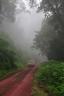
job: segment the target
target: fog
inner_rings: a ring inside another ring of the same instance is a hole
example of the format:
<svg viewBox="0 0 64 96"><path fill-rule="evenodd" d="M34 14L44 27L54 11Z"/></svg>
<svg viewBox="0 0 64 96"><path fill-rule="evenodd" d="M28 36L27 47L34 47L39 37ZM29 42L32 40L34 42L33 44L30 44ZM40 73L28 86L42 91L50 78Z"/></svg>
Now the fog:
<svg viewBox="0 0 64 96"><path fill-rule="evenodd" d="M42 12L38 13L37 13L33 11L32 13L25 12L21 12L21 13L16 15L16 21L14 22L9 22L8 20L4 20L2 25L2 29L3 31L8 33L12 39L16 47L17 46L19 48L24 50L28 52L28 54L34 56L32 55L36 56L39 55L40 51L39 53L39 50L33 49L31 48L33 44L33 40L35 36L36 31L40 30L41 26L42 23L44 18L44 14ZM45 58L43 55L43 59ZM42 57L40 57L41 58L42 60Z"/></svg>

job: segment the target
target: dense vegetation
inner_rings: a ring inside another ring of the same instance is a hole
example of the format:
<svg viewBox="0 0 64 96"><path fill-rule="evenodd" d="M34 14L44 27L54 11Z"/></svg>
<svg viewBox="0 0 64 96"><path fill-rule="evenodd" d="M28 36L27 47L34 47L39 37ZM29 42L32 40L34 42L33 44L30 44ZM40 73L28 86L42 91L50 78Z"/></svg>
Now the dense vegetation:
<svg viewBox="0 0 64 96"><path fill-rule="evenodd" d="M42 64L39 69L37 76L37 80L42 87L45 86L47 87L44 89L48 89L49 95L50 96L64 96L64 17L63 19L64 15L64 0L41 0L40 4L38 6L38 10L37 10L38 12L42 11L45 16L45 19L42 24L41 30L38 32L36 34L34 41L35 41L34 44L36 48L40 49L42 56L43 54L46 55L48 58L48 60L55 60L53 61L47 62L46 64ZM36 1L38 0L29 0L31 1L30 4L31 2L31 7L36 6L37 6Z"/></svg>
<svg viewBox="0 0 64 96"><path fill-rule="evenodd" d="M25 64L27 61L23 55L22 51L20 49L18 52L18 50L14 45L13 41L10 39L8 35L3 32L0 32L0 78L1 78L7 73L11 71L13 71L19 68L22 68ZM20 51L20 52L19 53L19 51Z"/></svg>
<svg viewBox="0 0 64 96"><path fill-rule="evenodd" d="M64 37L63 33L64 35L63 30L62 32L60 28L59 30L59 26L56 25L56 21L55 20L57 19L54 19L54 16L52 16L50 17L43 21L45 22L42 24L42 27L39 33L38 31L34 40L35 41L34 45L41 50L42 56L43 54L45 55L49 58L47 59L61 60L63 61L64 59Z"/></svg>
<svg viewBox="0 0 64 96"><path fill-rule="evenodd" d="M63 13L64 9L64 0L42 0L38 9L39 12L40 10L43 11L44 15L45 13L45 20L43 22L45 23L42 23L42 26L40 31L36 33L35 40L34 38L35 43L36 44L34 44L36 48L40 49L42 54L43 56L43 54L47 56L49 60L51 59L63 61L64 59L64 20L63 15L64 17L64 11ZM34 5L34 0L31 0L33 3Z"/></svg>
<svg viewBox="0 0 64 96"><path fill-rule="evenodd" d="M36 48L40 49L41 53L47 56L49 60L58 60L56 61L51 61L41 65L38 71L36 78L38 82L41 86L45 86L49 93L49 96L64 96L64 0L39 0L41 1L39 5L36 4L36 1L38 0L27 0L30 1L30 5L31 7L35 7L36 5L38 13L39 12L42 11L45 16L45 20L44 20L40 31L38 32L37 33L34 40L35 41L34 44ZM21 65L22 67L25 62L26 61L24 55L23 57L23 53L16 49L13 44L9 39L9 38L4 36L0 34L0 77L1 77L8 72L13 69L14 70L18 68L20 64L21 63L22 63ZM16 1L18 0L0 0L0 22L1 24L3 19L4 20L5 18L10 20L13 21L15 20L15 16L14 16L16 12ZM24 10L25 8L24 6L22 9ZM22 5L20 6L22 7Z"/></svg>
<svg viewBox="0 0 64 96"><path fill-rule="evenodd" d="M40 86L41 84L41 87L45 86L45 89L48 90L49 95L52 96L64 96L64 62L53 61L49 61L49 62L42 64L41 65L38 71L38 73L36 77L39 84Z"/></svg>

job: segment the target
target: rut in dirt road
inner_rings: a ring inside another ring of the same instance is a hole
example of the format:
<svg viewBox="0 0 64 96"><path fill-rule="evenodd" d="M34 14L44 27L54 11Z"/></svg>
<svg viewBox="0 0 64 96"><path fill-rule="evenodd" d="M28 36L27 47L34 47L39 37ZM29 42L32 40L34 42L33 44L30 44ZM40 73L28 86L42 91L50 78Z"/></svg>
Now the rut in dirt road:
<svg viewBox="0 0 64 96"><path fill-rule="evenodd" d="M24 71L20 71L15 74L12 76L4 80L0 81L0 96L31 96L32 92L31 94L32 90L32 85L33 75L36 68L35 66L30 66L32 67L27 67Z"/></svg>

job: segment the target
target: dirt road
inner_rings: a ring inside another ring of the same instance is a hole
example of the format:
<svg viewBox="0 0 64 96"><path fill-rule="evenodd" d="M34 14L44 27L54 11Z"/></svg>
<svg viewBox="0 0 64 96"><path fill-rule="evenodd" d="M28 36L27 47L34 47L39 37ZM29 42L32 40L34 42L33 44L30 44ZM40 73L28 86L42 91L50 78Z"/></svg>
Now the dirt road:
<svg viewBox="0 0 64 96"><path fill-rule="evenodd" d="M28 66L25 70L21 71L21 70L16 73L13 75L9 77L4 80L0 81L0 96L31 96L32 92L32 83L33 77L36 67L34 66Z"/></svg>

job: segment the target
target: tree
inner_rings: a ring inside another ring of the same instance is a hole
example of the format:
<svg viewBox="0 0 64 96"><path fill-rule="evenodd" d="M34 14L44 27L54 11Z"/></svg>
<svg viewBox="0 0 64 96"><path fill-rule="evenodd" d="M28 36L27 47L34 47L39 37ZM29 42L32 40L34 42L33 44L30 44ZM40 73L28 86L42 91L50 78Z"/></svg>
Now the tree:
<svg viewBox="0 0 64 96"><path fill-rule="evenodd" d="M64 30L64 17L63 19L64 15L64 0L41 0L40 4L38 6L38 11L42 11L41 10L46 14L44 15L51 15L49 14L56 16L56 18L60 24L63 30ZM36 3L37 2L34 2L38 0L30 0L31 6L35 3ZM36 5L37 4L35 4L35 5Z"/></svg>
<svg viewBox="0 0 64 96"><path fill-rule="evenodd" d="M46 54L46 56L49 49L50 43L56 36L57 35L55 31L54 32L54 27L49 24L48 25L48 21L51 19L47 20L48 19L44 20L44 24L43 22L40 32L36 33L36 35L34 41L34 46L36 46L36 48L40 48L40 49L42 53L43 54L41 55Z"/></svg>
<svg viewBox="0 0 64 96"><path fill-rule="evenodd" d="M38 33L37 34L35 39L36 43L35 41L36 47L40 48L41 52L46 54L47 55L49 59L54 59L63 60L64 58L64 49L63 51L64 47L64 17L63 19L64 15L64 11L63 13L64 9L64 0L41 0L40 5L38 8L38 11L42 11L41 10L45 13L46 19L47 20L43 22L45 22L44 26L42 25L41 31ZM31 0L32 4L34 4L32 3L36 0Z"/></svg>
<svg viewBox="0 0 64 96"><path fill-rule="evenodd" d="M3 19L6 18L12 21L14 21L15 17L14 18L16 5L14 4L16 4L16 0L0 0L0 21L1 23Z"/></svg>
<svg viewBox="0 0 64 96"><path fill-rule="evenodd" d="M43 56L44 53L48 58L49 59L60 60L64 60L64 38L62 37L64 37L62 33L61 35L62 31L61 29L60 31L60 27L58 28L55 18L52 16L48 18L44 21L44 24L42 24L42 28L41 28L40 32L37 33L34 40L35 41L34 44L36 47L37 49L38 47L41 51ZM53 21L52 24L49 22Z"/></svg>
<svg viewBox="0 0 64 96"><path fill-rule="evenodd" d="M0 35L0 68L10 69L11 68L16 68L15 62L16 58L15 54L16 56L16 52L14 50L16 49L13 47L13 43L12 45L10 41L8 38L5 37L7 37L5 33L4 36L1 32Z"/></svg>

